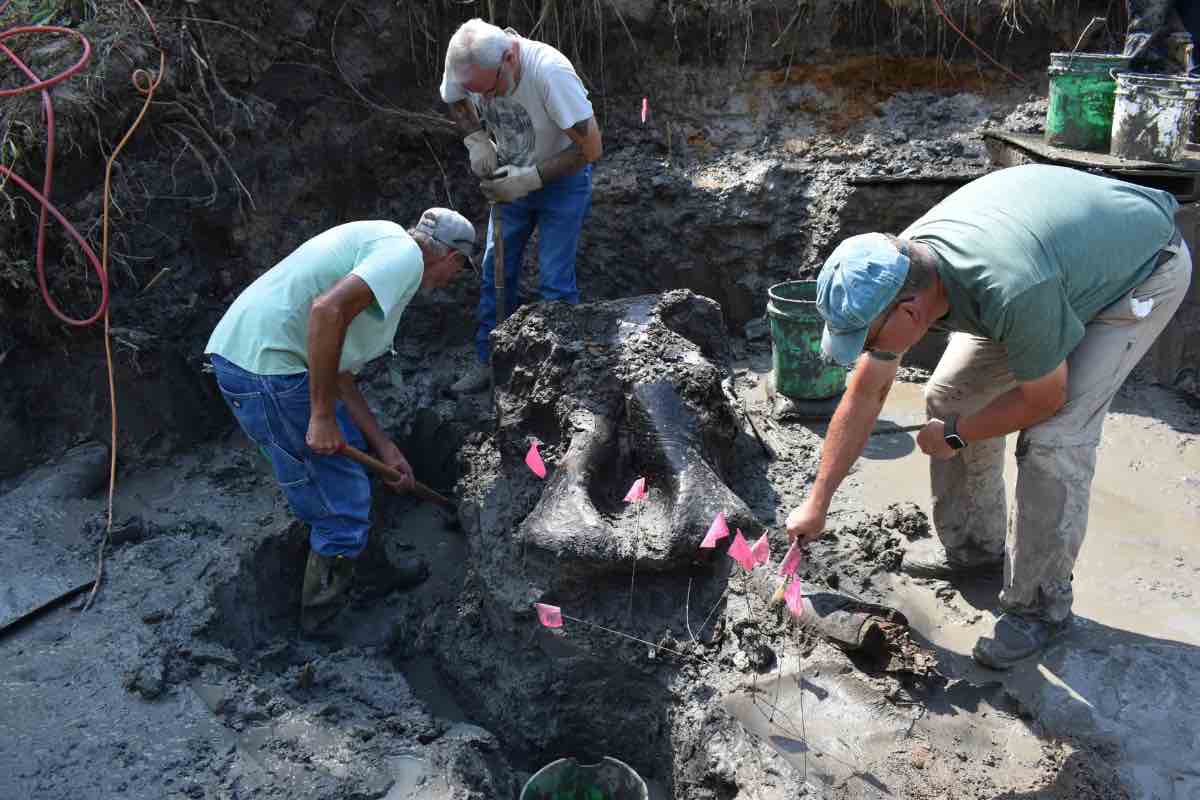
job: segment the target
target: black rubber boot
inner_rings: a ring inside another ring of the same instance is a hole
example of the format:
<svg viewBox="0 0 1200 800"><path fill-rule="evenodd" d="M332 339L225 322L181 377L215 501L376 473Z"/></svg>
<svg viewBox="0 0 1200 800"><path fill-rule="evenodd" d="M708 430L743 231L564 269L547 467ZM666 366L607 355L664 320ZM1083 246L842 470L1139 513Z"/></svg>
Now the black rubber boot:
<svg viewBox="0 0 1200 800"><path fill-rule="evenodd" d="M340 556L331 557L320 555L310 550L307 562L302 591L301 626L305 633L310 634L317 632L347 605L354 574L354 561Z"/></svg>

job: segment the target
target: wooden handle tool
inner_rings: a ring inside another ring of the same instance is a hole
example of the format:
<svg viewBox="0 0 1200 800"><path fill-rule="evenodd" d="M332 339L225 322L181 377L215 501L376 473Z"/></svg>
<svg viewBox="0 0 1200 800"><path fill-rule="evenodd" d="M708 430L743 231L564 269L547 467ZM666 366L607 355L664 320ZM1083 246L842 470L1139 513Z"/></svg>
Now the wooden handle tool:
<svg viewBox="0 0 1200 800"><path fill-rule="evenodd" d="M400 480L402 476L398 471L370 455L347 444L339 452L344 455L392 481ZM430 487L414 479L412 494L422 499L448 506L453 506L451 500Z"/></svg>

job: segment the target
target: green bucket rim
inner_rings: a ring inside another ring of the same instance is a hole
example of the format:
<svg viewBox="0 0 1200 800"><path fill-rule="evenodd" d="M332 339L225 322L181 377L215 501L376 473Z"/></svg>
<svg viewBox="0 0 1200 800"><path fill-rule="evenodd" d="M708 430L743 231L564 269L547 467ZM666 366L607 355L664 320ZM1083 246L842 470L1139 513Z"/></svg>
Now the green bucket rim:
<svg viewBox="0 0 1200 800"><path fill-rule="evenodd" d="M778 303L782 305L801 305L807 307L813 307L817 304L816 293L818 281L814 280L792 280L778 283L768 288L768 296L771 303ZM812 299L799 299L786 296L780 293L785 287L793 287L802 286L807 289L811 289Z"/></svg>
<svg viewBox="0 0 1200 800"><path fill-rule="evenodd" d="M1098 73L1111 74L1113 70L1122 71L1122 66L1127 69L1131 58L1118 53L1101 53L1059 52L1050 54L1050 64L1048 71L1051 75L1074 74L1080 75Z"/></svg>
<svg viewBox="0 0 1200 800"><path fill-rule="evenodd" d="M644 780L637 771L625 762L612 756L605 756L599 761L591 763L583 763L574 755L554 760L544 766L531 775L522 788L519 797L523 799L535 786L540 776L557 767L564 764L573 764L576 768L587 769L597 768L607 762L611 763L624 770L635 779L640 794L645 798L649 798L649 792Z"/></svg>

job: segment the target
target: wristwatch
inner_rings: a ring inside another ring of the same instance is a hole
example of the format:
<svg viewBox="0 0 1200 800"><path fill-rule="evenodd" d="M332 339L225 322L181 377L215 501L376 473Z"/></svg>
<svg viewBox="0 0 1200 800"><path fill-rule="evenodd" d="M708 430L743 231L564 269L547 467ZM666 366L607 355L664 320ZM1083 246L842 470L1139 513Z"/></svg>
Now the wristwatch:
<svg viewBox="0 0 1200 800"><path fill-rule="evenodd" d="M948 446L957 451L967 447L967 442L957 433L958 415L953 415L944 420L944 439Z"/></svg>

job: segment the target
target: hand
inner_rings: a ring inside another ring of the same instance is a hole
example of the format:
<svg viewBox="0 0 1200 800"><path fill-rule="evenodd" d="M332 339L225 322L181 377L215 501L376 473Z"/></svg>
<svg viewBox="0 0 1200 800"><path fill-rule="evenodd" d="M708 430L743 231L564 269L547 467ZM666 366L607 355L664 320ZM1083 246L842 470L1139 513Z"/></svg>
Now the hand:
<svg viewBox="0 0 1200 800"><path fill-rule="evenodd" d="M481 129L469 135L463 139L464 145L468 148L471 168L473 173L478 177L483 178L491 175L496 171L498 164L498 158L495 146L485 130Z"/></svg>
<svg viewBox="0 0 1200 800"><path fill-rule="evenodd" d="M488 179L483 180L480 185L482 193L492 202L511 202L519 199L534 191L542 188L542 180L536 166L517 167L513 166L506 166L501 168Z"/></svg>
<svg viewBox="0 0 1200 800"><path fill-rule="evenodd" d="M786 527L790 541L795 541L802 545L808 544L819 538L824 532L826 519L824 511L814 507L811 502L807 501L791 511L786 520Z"/></svg>
<svg viewBox="0 0 1200 800"><path fill-rule="evenodd" d="M402 474L402 480L396 481L384 480L385 485L394 492L401 493L407 493L413 489L415 480L411 466L404 455L393 442L389 441L377 450L377 454L380 460Z"/></svg>
<svg viewBox="0 0 1200 800"><path fill-rule="evenodd" d="M335 416L331 415L320 415L312 414L310 419L306 435L306 443L311 450L322 455L334 455L344 447L345 442Z"/></svg>
<svg viewBox="0 0 1200 800"><path fill-rule="evenodd" d="M937 460L945 460L953 457L958 452L945 442L944 421L936 419L932 419L919 432L917 436L917 443L922 452Z"/></svg>

